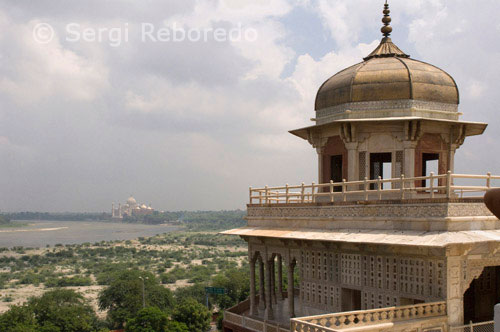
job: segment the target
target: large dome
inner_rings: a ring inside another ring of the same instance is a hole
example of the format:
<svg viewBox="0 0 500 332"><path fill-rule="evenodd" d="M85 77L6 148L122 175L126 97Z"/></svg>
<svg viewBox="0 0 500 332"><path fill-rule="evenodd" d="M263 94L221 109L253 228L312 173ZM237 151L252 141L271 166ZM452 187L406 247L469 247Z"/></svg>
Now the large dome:
<svg viewBox="0 0 500 332"><path fill-rule="evenodd" d="M137 203L134 197L132 196L131 196L127 199L127 203L130 205L134 205L137 204Z"/></svg>
<svg viewBox="0 0 500 332"><path fill-rule="evenodd" d="M414 115L413 110L417 109L427 111L434 112L431 116L429 112L425 116L436 117L449 116L453 115L439 115L439 112L456 113L459 102L459 94L457 86L453 78L446 72L432 65L412 59L394 44L389 36L391 32L388 4L385 5L382 31L384 37L378 47L360 63L345 69L332 76L320 87L316 97L315 108L319 122L326 116L343 117L339 114L347 112L349 117L394 116ZM385 112L392 109L400 109L400 112ZM384 111L386 116L379 112L374 114L375 110Z"/></svg>
<svg viewBox="0 0 500 332"><path fill-rule="evenodd" d="M452 104L459 104L458 88L453 78L443 70L429 64L406 57L393 56L391 57L372 57L360 63L341 71L330 78L320 87L316 97L315 110L319 110L347 103L392 100L406 100L410 99L424 101Z"/></svg>

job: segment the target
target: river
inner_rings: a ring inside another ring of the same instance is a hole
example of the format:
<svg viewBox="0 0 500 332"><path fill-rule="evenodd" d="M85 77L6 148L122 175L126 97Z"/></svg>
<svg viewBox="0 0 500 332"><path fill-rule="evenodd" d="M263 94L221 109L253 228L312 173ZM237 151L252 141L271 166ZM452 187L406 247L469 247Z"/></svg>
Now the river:
<svg viewBox="0 0 500 332"><path fill-rule="evenodd" d="M140 237L155 236L153 235L174 231L179 229L178 227L169 225L149 225L105 222L89 221L48 221L30 220L28 221L14 221L14 226L10 227L0 227L0 247L11 247L15 246L32 247L45 247L46 245L65 244L78 244L88 242L92 243L101 241L124 240L134 239ZM15 226L16 223L21 225L18 227Z"/></svg>

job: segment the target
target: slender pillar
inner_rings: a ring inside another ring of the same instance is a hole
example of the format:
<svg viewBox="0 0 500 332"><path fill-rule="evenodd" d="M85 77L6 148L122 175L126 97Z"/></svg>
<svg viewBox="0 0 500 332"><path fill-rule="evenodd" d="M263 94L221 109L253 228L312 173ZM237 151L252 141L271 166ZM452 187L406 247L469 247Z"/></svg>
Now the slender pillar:
<svg viewBox="0 0 500 332"><path fill-rule="evenodd" d="M272 300L274 304L277 304L276 287L276 278L275 263L275 259L273 255L271 266L271 292Z"/></svg>
<svg viewBox="0 0 500 332"><path fill-rule="evenodd" d="M465 292L462 288L462 284L461 279L463 278L462 269L462 256L447 256L447 266L446 270L447 276L447 298L448 324L451 326L459 326L468 322L464 322L464 310L463 297Z"/></svg>
<svg viewBox="0 0 500 332"><path fill-rule="evenodd" d="M347 181L354 181L358 180L359 175L358 164L358 143L356 142L352 142L350 143L346 143L345 146L347 150L348 164L348 172L347 177L348 177Z"/></svg>
<svg viewBox="0 0 500 332"><path fill-rule="evenodd" d="M259 309L264 310L265 308L265 287L264 282L265 278L264 273L264 263L261 257L259 256L258 260L259 268L259 283L260 281L259 288Z"/></svg>
<svg viewBox="0 0 500 332"><path fill-rule="evenodd" d="M293 261L288 264L288 292L289 310L289 314L290 318L294 318L295 317L295 313L294 288L294 274L295 262Z"/></svg>
<svg viewBox="0 0 500 332"><path fill-rule="evenodd" d="M266 306L265 310L264 319L267 320L273 320L274 318L273 310L272 305L273 299L272 301L271 282L271 277L273 260L266 260L266 264L265 293L266 293L265 300Z"/></svg>
<svg viewBox="0 0 500 332"><path fill-rule="evenodd" d="M453 174L454 172L454 161L456 149L459 147L455 144L451 144L450 149L448 156L448 170L450 170Z"/></svg>
<svg viewBox="0 0 500 332"><path fill-rule="evenodd" d="M255 265L256 261L251 256L250 258L250 314L251 316L256 314L258 309L257 310L256 301L256 286L255 282L256 277L255 272Z"/></svg>
<svg viewBox="0 0 500 332"><path fill-rule="evenodd" d="M415 155L417 142L413 141L405 141L403 142L404 150L404 166L403 173L407 178L412 177L418 176L415 172Z"/></svg>
<svg viewBox="0 0 500 332"><path fill-rule="evenodd" d="M322 149L318 149L317 147L318 159L318 183L322 183L326 182L323 178L323 161L324 157L322 151Z"/></svg>
<svg viewBox="0 0 500 332"><path fill-rule="evenodd" d="M282 256L280 255L278 255L277 262L277 268L278 282L277 299L279 300L283 300L283 283L282 264Z"/></svg>

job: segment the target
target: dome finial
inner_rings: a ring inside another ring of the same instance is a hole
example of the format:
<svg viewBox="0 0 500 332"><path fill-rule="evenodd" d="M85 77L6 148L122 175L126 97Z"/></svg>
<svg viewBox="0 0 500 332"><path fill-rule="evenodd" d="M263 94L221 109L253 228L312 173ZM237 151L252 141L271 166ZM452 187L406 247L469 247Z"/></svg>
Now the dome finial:
<svg viewBox="0 0 500 332"><path fill-rule="evenodd" d="M383 21L384 25L381 29L381 31L386 39L387 38L390 36L390 35L392 31L392 27L390 26L391 20L389 6L387 0L386 1L384 5L384 9L383 12L384 16L382 19L382 23Z"/></svg>

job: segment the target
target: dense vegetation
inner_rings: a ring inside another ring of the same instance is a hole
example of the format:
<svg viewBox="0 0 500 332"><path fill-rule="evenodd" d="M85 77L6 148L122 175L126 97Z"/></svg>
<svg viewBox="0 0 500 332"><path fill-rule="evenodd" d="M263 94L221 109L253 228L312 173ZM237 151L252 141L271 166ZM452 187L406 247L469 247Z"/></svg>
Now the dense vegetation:
<svg viewBox="0 0 500 332"><path fill-rule="evenodd" d="M7 312L0 316L0 331L8 332L91 332L104 330L103 323L99 321L93 309L87 302L82 295L72 290L62 289L56 289L47 292L40 297L32 297L26 304L18 306L11 307Z"/></svg>
<svg viewBox="0 0 500 332"><path fill-rule="evenodd" d="M99 331L108 328L126 327L126 331L139 332L163 331L168 332L207 331L212 314L206 307L205 287L209 286L226 288L226 294L209 296L209 310L220 311L232 306L248 297L249 289L249 270L247 262L247 247L245 242L239 238L219 235L214 230L240 226L242 222L242 211L210 212L184 213L179 222L186 230L129 241L113 241L72 245L58 245L41 249L17 247L11 248L0 248L0 288L4 288L0 301L7 303L14 301L16 292L24 287L37 287L41 296L31 298L26 303L13 306L0 317L0 331ZM60 290L76 293L77 303L68 306L68 310L82 310L78 322L63 322L55 315L43 319L33 305L50 294L52 300L57 302L59 297L64 297ZM89 294L88 287L97 288L93 306L88 303ZM54 326L53 320L71 327ZM70 326L78 326L77 330Z"/></svg>
<svg viewBox="0 0 500 332"><path fill-rule="evenodd" d="M0 215L0 225L6 225L10 223L10 218L6 216Z"/></svg>
<svg viewBox="0 0 500 332"><path fill-rule="evenodd" d="M142 222L148 224L173 223L181 224L191 230L206 231L210 231L228 229L234 227L239 227L245 224L243 217L246 211L238 210L232 211L190 211L168 212L161 212L155 211L152 215L124 217L124 222L132 222L130 223Z"/></svg>
<svg viewBox="0 0 500 332"><path fill-rule="evenodd" d="M130 216L125 216L122 222L129 223L136 223L155 224L170 223L185 226L188 230L209 231L213 231L227 229L244 225L243 217L246 211L238 210L231 211L192 211L164 212L154 211L152 215ZM72 221L109 221L112 216L108 213L58 213L36 212L17 212L0 215L0 224L9 222L9 220L39 220Z"/></svg>

